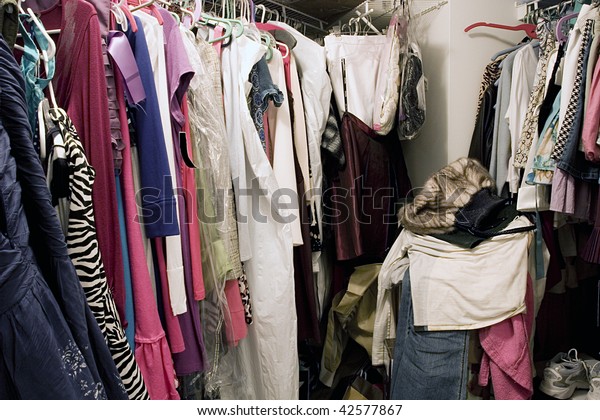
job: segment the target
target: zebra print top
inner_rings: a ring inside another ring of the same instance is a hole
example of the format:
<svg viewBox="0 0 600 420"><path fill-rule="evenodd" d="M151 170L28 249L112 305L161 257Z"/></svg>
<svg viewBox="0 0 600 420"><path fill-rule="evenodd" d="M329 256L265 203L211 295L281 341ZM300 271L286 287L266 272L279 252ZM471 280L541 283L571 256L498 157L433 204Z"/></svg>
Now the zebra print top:
<svg viewBox="0 0 600 420"><path fill-rule="evenodd" d="M86 299L104 336L125 388L130 399L149 399L149 395L139 368L125 335L106 276L97 240L94 214L92 203L92 189L95 177L95 170L88 162L74 125L63 109L50 109L50 117L62 133L69 169L69 206L68 221L60 221L68 226L66 237L69 255L75 267L85 293ZM59 218L65 216L59 212Z"/></svg>

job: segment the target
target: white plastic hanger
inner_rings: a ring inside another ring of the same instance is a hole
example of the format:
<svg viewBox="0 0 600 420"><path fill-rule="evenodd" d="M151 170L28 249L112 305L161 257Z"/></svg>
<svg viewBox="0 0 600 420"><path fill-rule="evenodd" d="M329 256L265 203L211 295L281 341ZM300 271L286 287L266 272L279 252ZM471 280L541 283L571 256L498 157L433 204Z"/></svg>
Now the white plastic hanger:
<svg viewBox="0 0 600 420"><path fill-rule="evenodd" d="M276 41L276 45L279 47L283 48L285 52L285 54L281 57L284 59L288 57L290 53L289 47L284 43Z"/></svg>
<svg viewBox="0 0 600 420"><path fill-rule="evenodd" d="M27 8L27 12L26 12L34 23L40 30L40 31L48 43L47 58L49 60L53 59L56 54L56 44L50 36L49 31L47 31L43 25L39 20L31 8ZM21 5L19 10L22 10ZM54 32L57 33L59 32Z"/></svg>

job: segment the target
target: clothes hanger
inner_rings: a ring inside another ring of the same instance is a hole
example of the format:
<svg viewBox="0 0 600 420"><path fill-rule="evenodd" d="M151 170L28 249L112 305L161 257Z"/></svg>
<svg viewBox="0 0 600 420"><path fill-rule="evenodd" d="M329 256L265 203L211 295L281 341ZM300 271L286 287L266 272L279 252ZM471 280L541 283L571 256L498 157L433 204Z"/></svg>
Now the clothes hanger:
<svg viewBox="0 0 600 420"><path fill-rule="evenodd" d="M131 26L132 32L137 32L138 30L137 24L134 17L129 9L123 0L121 0L117 2L111 2L111 11L115 18L116 22L122 26L124 30L127 30L129 24Z"/></svg>
<svg viewBox="0 0 600 420"><path fill-rule="evenodd" d="M111 2L110 7L110 11L113 16L114 20L115 23L123 29L123 31L127 31L129 23L123 11L118 7L117 3L113 2Z"/></svg>
<svg viewBox="0 0 600 420"><path fill-rule="evenodd" d="M180 12L185 15L189 16L192 20L193 22L194 17L194 13L188 9L179 5L177 5Z"/></svg>
<svg viewBox="0 0 600 420"><path fill-rule="evenodd" d="M282 55L283 60L284 59L290 56L290 50L288 46L284 43L276 41L276 45L280 48L284 49L285 53L285 54Z"/></svg>
<svg viewBox="0 0 600 420"><path fill-rule="evenodd" d="M156 0L150 0L148 1L137 5L129 9L132 12L146 8L148 8L153 16L157 19L158 23L162 26L164 23L162 17L159 12L155 3Z"/></svg>
<svg viewBox="0 0 600 420"><path fill-rule="evenodd" d="M372 23L370 19L371 19L371 14L373 13L373 9L369 9L363 14L362 14L357 10L355 11L361 21L365 23L367 27L374 31L377 35L381 35L381 33ZM368 30L367 28L365 31L365 35L367 34ZM368 4L365 4L366 7L368 7Z"/></svg>
<svg viewBox="0 0 600 420"><path fill-rule="evenodd" d="M50 36L49 32L45 28L44 26L37 17L31 8L27 8L25 12L20 4L19 9L20 13L24 14L29 15L32 21L40 31L41 33L48 43L48 48L47 52L48 60L50 60L54 58L56 54L56 45L54 41ZM59 29L58 32L53 33L59 33L60 31Z"/></svg>
<svg viewBox="0 0 600 420"><path fill-rule="evenodd" d="M198 21L197 24L206 25L212 22L216 22L224 27L225 31L223 35L219 37L207 40L210 44L221 41L231 37L233 33L233 27L232 23L228 20L202 13L201 16L202 20Z"/></svg>
<svg viewBox="0 0 600 420"><path fill-rule="evenodd" d="M477 22L471 25L470 25L464 29L464 32L468 32L473 29L479 27L487 27L507 30L514 31L525 31L528 37L533 39L537 39L536 25L532 24L522 24L514 26L499 24L484 22Z"/></svg>
<svg viewBox="0 0 600 420"><path fill-rule="evenodd" d="M271 60L273 56L272 41L270 34L263 32L261 32L261 42L267 47L266 60L269 61Z"/></svg>
<svg viewBox="0 0 600 420"><path fill-rule="evenodd" d="M572 19L578 17L579 13L578 12L574 12L561 17L558 21L556 25L556 30L555 34L558 42L563 43L568 39L568 32L563 31L563 28L566 23Z"/></svg>
<svg viewBox="0 0 600 420"><path fill-rule="evenodd" d="M264 5L260 4L258 5L256 5L256 9L258 12L259 9L262 10L262 14L261 16L260 23L264 23L265 22L266 8Z"/></svg>
<svg viewBox="0 0 600 420"><path fill-rule="evenodd" d="M524 44L520 44L510 47L509 47L498 52L491 57L491 61L494 61L503 55L508 54L522 47L523 45Z"/></svg>
<svg viewBox="0 0 600 420"><path fill-rule="evenodd" d="M48 86L48 90L52 106L55 108L58 108L57 102L55 96L54 90L52 85L52 81L50 79ZM50 61L51 59L49 58L46 50L41 50L42 56L42 60L44 63L45 70L46 74L49 74L50 70Z"/></svg>

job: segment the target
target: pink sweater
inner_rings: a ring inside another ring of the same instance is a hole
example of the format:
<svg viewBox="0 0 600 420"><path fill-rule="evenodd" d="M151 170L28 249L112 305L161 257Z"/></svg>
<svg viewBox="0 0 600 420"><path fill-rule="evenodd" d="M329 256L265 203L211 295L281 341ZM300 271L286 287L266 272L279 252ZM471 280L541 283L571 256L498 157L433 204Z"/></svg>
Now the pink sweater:
<svg viewBox="0 0 600 420"><path fill-rule="evenodd" d="M152 288L150 275L148 269L137 210L133 177L129 134L125 104L122 77L115 67L115 80L123 139L125 146L123 153L122 176L121 175L125 211L126 225L134 303L135 323L135 339L136 345L135 356L143 376L151 398L160 400L169 399L176 400L180 399L175 386L175 372L170 349L159 318L157 305Z"/></svg>
<svg viewBox="0 0 600 420"><path fill-rule="evenodd" d="M532 280L528 274L525 300L527 309L525 314L520 314L487 328L481 329L479 333L480 341L484 351L479 377L479 385L486 386L491 375L496 400L519 400L530 399L533 393L532 366L529 345L529 338L532 332L534 307Z"/></svg>

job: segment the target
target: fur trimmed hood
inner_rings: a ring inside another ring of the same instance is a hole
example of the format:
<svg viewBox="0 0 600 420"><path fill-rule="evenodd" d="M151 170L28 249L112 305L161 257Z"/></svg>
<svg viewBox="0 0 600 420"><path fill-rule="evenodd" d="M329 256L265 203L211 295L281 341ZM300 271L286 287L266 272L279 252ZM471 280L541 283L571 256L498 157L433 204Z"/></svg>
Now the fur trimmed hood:
<svg viewBox="0 0 600 420"><path fill-rule="evenodd" d="M405 228L414 233L427 235L449 233L455 230L456 213L470 201L473 195L486 187L495 193L496 186L488 171L476 160L469 158L460 158L443 168L428 179L422 189L415 196L414 201L402 207L398 215L399 223Z"/></svg>

